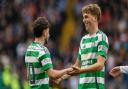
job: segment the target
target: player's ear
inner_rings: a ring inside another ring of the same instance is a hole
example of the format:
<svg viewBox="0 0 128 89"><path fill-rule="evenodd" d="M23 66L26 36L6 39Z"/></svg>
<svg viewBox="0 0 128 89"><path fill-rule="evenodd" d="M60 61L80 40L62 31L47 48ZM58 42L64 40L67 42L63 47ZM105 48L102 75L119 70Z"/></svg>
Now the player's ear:
<svg viewBox="0 0 128 89"><path fill-rule="evenodd" d="M97 16L94 16L95 19L98 23L98 19Z"/></svg>
<svg viewBox="0 0 128 89"><path fill-rule="evenodd" d="M45 31L47 30L43 30L42 35L43 36L45 37L47 32Z"/></svg>

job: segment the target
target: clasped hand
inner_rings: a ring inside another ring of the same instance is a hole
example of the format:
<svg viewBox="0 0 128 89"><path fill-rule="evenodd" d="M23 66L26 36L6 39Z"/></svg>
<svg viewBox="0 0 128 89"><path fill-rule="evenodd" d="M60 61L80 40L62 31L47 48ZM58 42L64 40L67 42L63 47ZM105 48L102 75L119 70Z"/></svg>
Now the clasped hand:
<svg viewBox="0 0 128 89"><path fill-rule="evenodd" d="M72 71L70 71L66 74L73 76L74 75L80 74L81 73L81 69L80 68L76 66L72 66L71 69L72 67Z"/></svg>
<svg viewBox="0 0 128 89"><path fill-rule="evenodd" d="M62 76L59 78L55 80L54 79L54 83L59 84L62 80L67 79L72 76L77 75L81 73L81 69L80 68L76 66L71 66L73 67L67 68L67 73Z"/></svg>

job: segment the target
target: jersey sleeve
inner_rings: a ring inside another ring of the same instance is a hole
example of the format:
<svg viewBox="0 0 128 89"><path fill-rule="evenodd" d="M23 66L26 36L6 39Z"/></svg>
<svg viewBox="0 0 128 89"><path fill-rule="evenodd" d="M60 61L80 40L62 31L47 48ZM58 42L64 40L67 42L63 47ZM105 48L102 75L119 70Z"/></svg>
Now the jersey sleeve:
<svg viewBox="0 0 128 89"><path fill-rule="evenodd" d="M98 55L99 55L105 58L106 60L107 56L108 48L109 48L108 39L106 35L102 35L101 38L101 39L98 44Z"/></svg>
<svg viewBox="0 0 128 89"><path fill-rule="evenodd" d="M120 69L121 73L125 73L128 74L128 66L120 66Z"/></svg>
<svg viewBox="0 0 128 89"><path fill-rule="evenodd" d="M46 71L51 68L53 68L53 67L50 54L47 48L45 52L44 49L41 53L41 55L38 59L41 64L42 65L41 70Z"/></svg>

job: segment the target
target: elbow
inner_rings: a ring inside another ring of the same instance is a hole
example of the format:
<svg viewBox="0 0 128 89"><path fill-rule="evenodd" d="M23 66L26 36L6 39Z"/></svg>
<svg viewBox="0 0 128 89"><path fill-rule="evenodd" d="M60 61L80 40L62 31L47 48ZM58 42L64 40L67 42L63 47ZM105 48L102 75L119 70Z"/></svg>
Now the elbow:
<svg viewBox="0 0 128 89"><path fill-rule="evenodd" d="M51 70L48 70L48 76L53 79L56 79L58 77L54 70L53 69L49 69Z"/></svg>
<svg viewBox="0 0 128 89"><path fill-rule="evenodd" d="M48 76L53 79L57 79L61 76L57 75L59 74L53 73Z"/></svg>
<svg viewBox="0 0 128 89"><path fill-rule="evenodd" d="M49 74L48 76L53 79L59 78L54 74Z"/></svg>
<svg viewBox="0 0 128 89"><path fill-rule="evenodd" d="M54 76L50 74L47 75L51 78L54 78Z"/></svg>

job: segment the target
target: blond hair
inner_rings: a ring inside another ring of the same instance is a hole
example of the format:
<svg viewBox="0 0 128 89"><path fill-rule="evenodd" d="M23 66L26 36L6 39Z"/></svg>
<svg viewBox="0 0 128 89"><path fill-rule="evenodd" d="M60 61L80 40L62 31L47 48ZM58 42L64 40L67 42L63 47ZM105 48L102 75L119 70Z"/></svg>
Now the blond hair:
<svg viewBox="0 0 128 89"><path fill-rule="evenodd" d="M100 21L101 17L101 11L100 7L96 4L91 4L84 6L82 9L82 13L85 14L83 13L88 13L92 15L96 16L98 23Z"/></svg>

